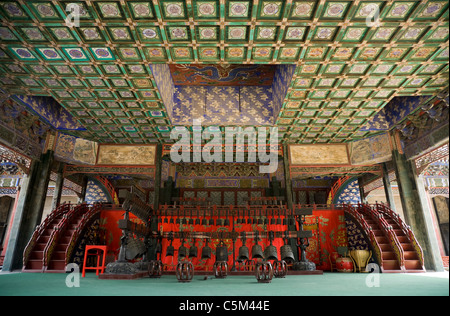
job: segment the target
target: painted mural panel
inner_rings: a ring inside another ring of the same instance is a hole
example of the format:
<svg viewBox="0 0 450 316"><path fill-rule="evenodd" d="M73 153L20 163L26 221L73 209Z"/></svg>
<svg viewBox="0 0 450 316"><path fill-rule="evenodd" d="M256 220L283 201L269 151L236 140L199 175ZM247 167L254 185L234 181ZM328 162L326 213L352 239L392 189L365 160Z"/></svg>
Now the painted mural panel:
<svg viewBox="0 0 450 316"><path fill-rule="evenodd" d="M99 150L97 164L104 165L154 165L155 163L156 147L153 145L144 145L140 146L126 145L100 145Z"/></svg>
<svg viewBox="0 0 450 316"><path fill-rule="evenodd" d="M328 165L349 164L349 159L347 151L347 144L337 145L293 145L289 146L290 152L291 165Z"/></svg>
<svg viewBox="0 0 450 316"><path fill-rule="evenodd" d="M337 251L338 247L348 246L347 232L346 229L345 216L343 211L335 210L314 210L313 215L307 216L303 227L306 230L310 230L313 232L313 236L308 239L309 245L306 251L306 255L307 259L315 263L317 269L327 271L331 270L329 258L330 254Z"/></svg>
<svg viewBox="0 0 450 316"><path fill-rule="evenodd" d="M95 164L98 150L98 143L80 138L77 138L75 142L73 154L73 159L80 162L92 165Z"/></svg>
<svg viewBox="0 0 450 316"><path fill-rule="evenodd" d="M95 165L96 161L97 154L98 148L98 143L66 134L58 133L57 138L55 149L55 155L59 158L66 162L73 163L78 163L91 165Z"/></svg>
<svg viewBox="0 0 450 316"><path fill-rule="evenodd" d="M276 66L272 65L244 65L232 64L214 65L174 64L169 66L172 76L175 85L191 85L200 86L204 85L211 86L239 86L243 85L250 86L271 86L273 81Z"/></svg>
<svg viewBox="0 0 450 316"><path fill-rule="evenodd" d="M383 134L353 142L349 146L351 161L351 163L356 165L365 164L370 164L379 163L391 160L392 151L391 147L388 133Z"/></svg>

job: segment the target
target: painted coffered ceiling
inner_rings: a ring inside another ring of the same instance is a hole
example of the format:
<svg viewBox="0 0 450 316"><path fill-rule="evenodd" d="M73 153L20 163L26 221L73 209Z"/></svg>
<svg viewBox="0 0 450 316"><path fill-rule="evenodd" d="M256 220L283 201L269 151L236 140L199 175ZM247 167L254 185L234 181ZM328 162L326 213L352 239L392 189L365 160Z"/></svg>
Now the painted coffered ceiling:
<svg viewBox="0 0 450 316"><path fill-rule="evenodd" d="M282 141L293 143L340 143L370 136L381 131L367 128L390 101L397 97L432 96L448 85L449 30L448 1L259 1L203 1L197 0L175 1L27 1L0 1L0 89L10 95L52 97L62 108L57 113L69 113L81 128L67 129L67 133L103 143L140 143L169 142L169 132L176 124L189 125L183 118L192 116L192 110L185 106L169 105L164 95L170 95L160 83L164 78L170 81L174 64L212 66L231 69L229 65L257 64L288 67L285 89L275 97L274 87L267 86L263 92L281 100L279 105L260 103L258 94L247 97L255 102L239 103L239 109L247 107L248 114L237 113L235 117L241 124L256 125L277 125ZM193 87L172 86L175 92L186 99ZM65 19L75 22L74 9L80 12L79 24L67 24ZM213 111L201 114L223 122ZM37 107L43 99L30 100L28 105ZM262 112L260 108L268 112L257 121L250 120ZM224 87L213 86L209 92L215 93ZM246 89L239 89L245 100ZM198 93L207 90L194 87ZM208 95L203 98L208 106ZM371 17L378 12L380 18Z"/></svg>

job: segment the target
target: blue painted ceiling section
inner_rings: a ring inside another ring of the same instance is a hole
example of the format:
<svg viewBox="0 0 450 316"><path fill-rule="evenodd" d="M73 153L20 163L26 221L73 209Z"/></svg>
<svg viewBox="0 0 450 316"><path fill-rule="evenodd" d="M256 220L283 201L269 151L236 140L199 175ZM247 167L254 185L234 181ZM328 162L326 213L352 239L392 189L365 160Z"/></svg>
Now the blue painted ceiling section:
<svg viewBox="0 0 450 316"><path fill-rule="evenodd" d="M202 119L202 125L212 125L219 126L232 125L250 126L273 125L276 120L281 109L296 68L296 65L277 65L274 76L272 86L190 86L174 85L169 66L165 64L152 64L150 67L160 94L173 125L191 125L194 119Z"/></svg>
<svg viewBox="0 0 450 316"><path fill-rule="evenodd" d="M394 98L364 126L359 131L387 131L394 127L394 126L402 121L410 114L414 112L421 106L427 102L433 96L405 96L401 97L396 97Z"/></svg>
<svg viewBox="0 0 450 316"><path fill-rule="evenodd" d="M15 95L10 97L20 104L24 105L43 120L57 130L87 130L79 122L52 97L40 96L35 96Z"/></svg>

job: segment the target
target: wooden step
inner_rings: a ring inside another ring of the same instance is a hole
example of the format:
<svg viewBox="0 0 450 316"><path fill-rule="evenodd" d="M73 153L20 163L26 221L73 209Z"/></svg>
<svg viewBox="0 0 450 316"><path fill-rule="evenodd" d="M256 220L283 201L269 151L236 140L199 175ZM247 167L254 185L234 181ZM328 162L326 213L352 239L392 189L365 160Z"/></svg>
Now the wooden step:
<svg viewBox="0 0 450 316"><path fill-rule="evenodd" d="M394 228L393 229L394 233L398 236L404 236L406 235L402 232L404 231L399 228L398 229Z"/></svg>
<svg viewBox="0 0 450 316"><path fill-rule="evenodd" d="M62 243L60 243L56 245L55 250L56 251L63 251L64 251L64 253L67 248L68 244Z"/></svg>
<svg viewBox="0 0 450 316"><path fill-rule="evenodd" d="M422 268L421 264L419 260L405 260L405 269L408 270L422 270Z"/></svg>
<svg viewBox="0 0 450 316"><path fill-rule="evenodd" d="M32 251L30 255L29 260L42 260L43 258L43 253L45 252L41 251Z"/></svg>
<svg viewBox="0 0 450 316"><path fill-rule="evenodd" d="M398 264L397 260L383 260L383 269L388 270L400 270L399 264Z"/></svg>
<svg viewBox="0 0 450 316"><path fill-rule="evenodd" d="M418 260L418 256L416 252L414 251L404 251L404 259L407 260Z"/></svg>
<svg viewBox="0 0 450 316"><path fill-rule="evenodd" d="M70 236L66 235L67 236L62 236L60 239L60 243L64 244L68 244L69 243L71 239L71 234Z"/></svg>
<svg viewBox="0 0 450 316"><path fill-rule="evenodd" d="M47 244L48 240L49 242L50 236L50 235L46 236L42 236L38 238L37 243L40 243Z"/></svg>
<svg viewBox="0 0 450 316"><path fill-rule="evenodd" d="M397 260L395 253L392 251L383 251L381 255L382 255L382 259L385 260Z"/></svg>
<svg viewBox="0 0 450 316"><path fill-rule="evenodd" d="M46 228L43 232L41 236L50 236L53 231L53 228Z"/></svg>
<svg viewBox="0 0 450 316"><path fill-rule="evenodd" d="M46 272L48 272L48 270L64 270L65 268L65 260L52 260L49 264L48 268L47 268Z"/></svg>
<svg viewBox="0 0 450 316"><path fill-rule="evenodd" d="M67 226L67 230L70 230L75 231L77 229L78 225L79 224L72 224L74 223L71 224Z"/></svg>
<svg viewBox="0 0 450 316"><path fill-rule="evenodd" d="M415 250L412 244L408 243L401 243L401 245L404 251L415 251Z"/></svg>
<svg viewBox="0 0 450 316"><path fill-rule="evenodd" d="M379 244L381 251L392 251L392 248L390 244L386 243L387 244Z"/></svg>
<svg viewBox="0 0 450 316"><path fill-rule="evenodd" d="M403 235L404 236L397 236L398 241L401 243L409 243L409 238L407 236Z"/></svg>
<svg viewBox="0 0 450 316"><path fill-rule="evenodd" d="M65 260L65 251L54 251L52 255L52 259L50 260Z"/></svg>
<svg viewBox="0 0 450 316"><path fill-rule="evenodd" d="M35 245L33 249L33 251L43 251L45 248L47 244L45 243L39 243L35 244Z"/></svg>
<svg viewBox="0 0 450 316"><path fill-rule="evenodd" d="M72 235L75 231L77 229L66 229L66 231L65 231L63 236L68 236L68 237L72 236Z"/></svg>
<svg viewBox="0 0 450 316"><path fill-rule="evenodd" d="M42 260L30 259L27 263L25 271L26 270L42 270L43 266L43 262Z"/></svg>
<svg viewBox="0 0 450 316"><path fill-rule="evenodd" d="M384 236L384 235L383 231L378 229L374 229L373 232L375 236Z"/></svg>
<svg viewBox="0 0 450 316"><path fill-rule="evenodd" d="M389 239L387 237L383 236L376 236L375 238L379 244L389 244Z"/></svg>

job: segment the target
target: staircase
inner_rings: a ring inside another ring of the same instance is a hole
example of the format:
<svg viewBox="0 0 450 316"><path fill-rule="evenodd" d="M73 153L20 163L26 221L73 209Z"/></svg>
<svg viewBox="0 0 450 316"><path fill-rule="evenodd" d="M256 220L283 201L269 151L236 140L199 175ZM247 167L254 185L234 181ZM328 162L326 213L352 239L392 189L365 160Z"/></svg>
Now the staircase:
<svg viewBox="0 0 450 316"><path fill-rule="evenodd" d="M386 206L382 204L376 204L375 207L378 213L382 215L388 224L391 228L403 251L404 263L404 267L405 271L410 273L415 272L426 272L423 263L423 252L414 235L410 228L405 224L398 214L395 213L390 209Z"/></svg>
<svg viewBox="0 0 450 316"><path fill-rule="evenodd" d="M375 238L378 243L380 247L382 259L381 270L386 273L389 272L393 272L395 273L402 272L395 253L393 248L390 243L389 238L385 235L380 226L374 219L372 219L370 215L365 212L361 212L359 208L358 210L361 214L371 230L374 232Z"/></svg>
<svg viewBox="0 0 450 316"><path fill-rule="evenodd" d="M66 264L66 252L70 242L72 235L76 230L88 208L85 206L83 207L78 207L73 210L73 214L71 214L70 219L65 222L62 226L59 234L55 234L53 244L55 245L53 251L49 254L49 248L51 247L51 243L48 244L47 251L47 260L44 260L45 272L64 272Z"/></svg>
<svg viewBox="0 0 450 316"><path fill-rule="evenodd" d="M44 251L50 239L53 232L62 220L64 215L72 208L71 203L61 205L51 213L48 216L36 229L24 251L23 264L22 272L43 272L44 268L43 263Z"/></svg>
<svg viewBox="0 0 450 316"><path fill-rule="evenodd" d="M65 268L69 260L74 247L77 242L81 232L93 216L101 210L101 206L97 205L92 207L86 204L77 205L63 204L52 212L41 225L38 226L24 251L22 272L65 272Z"/></svg>
<svg viewBox="0 0 450 316"><path fill-rule="evenodd" d="M386 206L382 204L369 205L367 204L359 204L354 207L348 206L344 209L356 220L366 233L374 251L374 255L379 263L382 272L387 273L401 273L426 272L423 263L423 253L414 235L409 227L404 223L400 217Z"/></svg>

